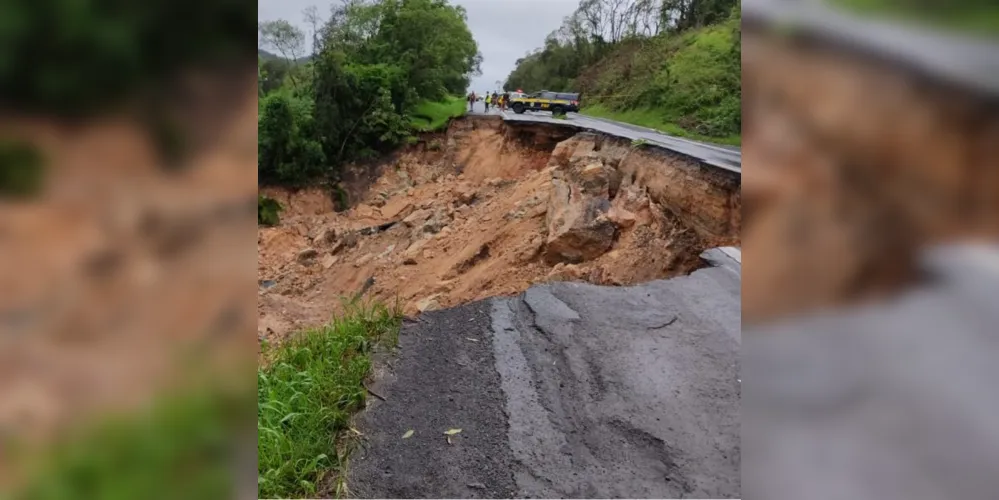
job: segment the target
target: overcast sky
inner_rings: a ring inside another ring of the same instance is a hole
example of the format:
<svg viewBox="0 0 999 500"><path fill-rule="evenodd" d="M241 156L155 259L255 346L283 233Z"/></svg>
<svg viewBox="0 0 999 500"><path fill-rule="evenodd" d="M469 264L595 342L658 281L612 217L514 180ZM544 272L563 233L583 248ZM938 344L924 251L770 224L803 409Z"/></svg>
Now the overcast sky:
<svg viewBox="0 0 999 500"><path fill-rule="evenodd" d="M545 37L560 26L563 19L574 11L578 4L578 0L451 0L451 4L463 5L468 13L468 24L483 56L482 75L472 80L472 90L480 93L497 89L496 81L504 81L514 66L516 60L543 44ZM258 0L258 20L265 21L283 19L293 23L308 33L302 13L309 5L316 5L321 15L326 16L335 1L338 5L340 0Z"/></svg>

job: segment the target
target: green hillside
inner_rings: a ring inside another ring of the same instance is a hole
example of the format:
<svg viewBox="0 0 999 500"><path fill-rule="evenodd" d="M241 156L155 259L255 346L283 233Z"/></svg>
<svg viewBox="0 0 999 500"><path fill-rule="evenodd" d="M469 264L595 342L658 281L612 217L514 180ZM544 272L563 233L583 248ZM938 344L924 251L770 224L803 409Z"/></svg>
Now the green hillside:
<svg viewBox="0 0 999 500"><path fill-rule="evenodd" d="M989 0L958 0L947 2L928 2L920 0L827 0L834 6L859 15L902 21L940 30L977 35L992 38L999 38L999 4Z"/></svg>
<svg viewBox="0 0 999 500"><path fill-rule="evenodd" d="M580 89L586 96L584 113L617 119L663 130L668 133L705 139L730 144L738 144L741 127L741 79L739 19L735 18L722 23L695 30L676 36L660 36L627 44L617 49L596 64L588 68L576 81Z"/></svg>
<svg viewBox="0 0 999 500"><path fill-rule="evenodd" d="M576 14L577 19L569 18L561 29L549 36L544 47L520 60L505 84L506 89L573 91L582 92L583 113L658 129L669 134L732 145L740 144L741 122L741 76L740 5L737 1L710 0L679 2L664 0L654 4L649 16L659 16L658 32L640 31L617 33L599 30L595 33L585 21L594 17L587 9L600 2L584 0ZM636 0L628 10L650 3ZM642 24L632 21L631 26Z"/></svg>

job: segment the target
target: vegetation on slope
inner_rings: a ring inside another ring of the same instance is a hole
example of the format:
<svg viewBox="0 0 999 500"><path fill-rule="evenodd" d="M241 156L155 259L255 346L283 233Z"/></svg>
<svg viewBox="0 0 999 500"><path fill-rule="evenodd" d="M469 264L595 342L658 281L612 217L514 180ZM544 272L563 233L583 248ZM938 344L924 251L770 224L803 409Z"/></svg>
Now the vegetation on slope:
<svg viewBox="0 0 999 500"><path fill-rule="evenodd" d="M250 61L245 39L252 33L255 13L240 1L220 0L209 3L193 0L155 0L140 2L82 2L74 0L47 0L39 2L5 2L0 20L0 105L28 112L80 113L97 111L177 73L197 64L213 65L226 61L239 60Z"/></svg>
<svg viewBox="0 0 999 500"><path fill-rule="evenodd" d="M410 124L413 129L420 132L435 131L439 130L446 126L450 119L464 115L467 107L467 102L465 98L461 97L450 96L441 101L425 101L416 105L411 113Z"/></svg>
<svg viewBox="0 0 999 500"><path fill-rule="evenodd" d="M371 158L397 147L416 129L436 128L443 116L454 116L456 108L454 95L463 95L472 75L478 73L481 57L467 24L464 8L450 5L446 0L361 0L333 8L329 21L314 24L313 41L317 49L312 57L300 57L306 35L285 21L262 23L259 30L264 44L280 53L284 61L259 57L260 95L258 170L261 184L296 187L324 180L335 183L345 162Z"/></svg>
<svg viewBox="0 0 999 500"><path fill-rule="evenodd" d="M945 2L928 2L924 0L831 0L832 4L860 14L905 20L919 24L952 31L978 34L993 37L999 37L999 3L987 0L961 0Z"/></svg>
<svg viewBox="0 0 999 500"><path fill-rule="evenodd" d="M667 133L738 145L741 128L741 75L740 4L734 0L633 0L626 2L611 2L603 0L583 0L575 14L566 20L562 27L548 37L544 47L520 60L505 84L506 89L573 91L582 92L583 112L658 129Z"/></svg>
<svg viewBox="0 0 999 500"><path fill-rule="evenodd" d="M605 109L625 117L630 113L655 116L661 125L637 123L680 135L720 139L724 142L737 142L741 129L741 62L739 18L735 17L725 22L690 31L676 36L661 36L633 43L634 47L623 45L581 76L578 82L587 96L586 104Z"/></svg>
<svg viewBox="0 0 999 500"><path fill-rule="evenodd" d="M267 362L258 372L258 495L263 498L317 497L327 492L322 489L333 489L337 497L344 497L342 470L349 451L346 446L350 415L363 407L367 393L362 383L370 368L369 352L376 341L385 340L394 343L401 323L399 312L379 305L363 306L349 303L347 313L323 327L305 332L276 348L265 351Z"/></svg>

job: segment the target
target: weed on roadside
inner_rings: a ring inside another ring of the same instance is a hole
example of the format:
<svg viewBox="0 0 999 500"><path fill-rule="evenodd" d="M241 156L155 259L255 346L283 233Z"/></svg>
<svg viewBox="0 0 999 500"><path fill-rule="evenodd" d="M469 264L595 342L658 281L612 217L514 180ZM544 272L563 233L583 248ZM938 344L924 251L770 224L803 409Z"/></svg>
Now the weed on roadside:
<svg viewBox="0 0 999 500"><path fill-rule="evenodd" d="M252 457L252 448L244 450L239 443L247 441L252 428L242 418L250 408L252 393L248 388L213 387L210 381L203 385L169 394L155 401L148 411L113 415L71 433L72 437L35 456L20 457L32 470L31 477L13 498L40 500L58 500L74 498L124 499L129 498L164 498L205 499L230 498L236 495L233 473L234 465L252 463L245 458Z"/></svg>
<svg viewBox="0 0 999 500"><path fill-rule="evenodd" d="M401 325L401 315L398 308L375 303L354 302L344 302L345 312L325 326L306 331L275 347L266 349L264 356L266 362L258 371L258 496L264 498L316 497L322 484L330 484L330 474L336 475L337 492L345 491L341 476L347 455L345 435L350 431L349 417L364 406L366 391L363 382L371 366L369 354L376 342L394 343Z"/></svg>

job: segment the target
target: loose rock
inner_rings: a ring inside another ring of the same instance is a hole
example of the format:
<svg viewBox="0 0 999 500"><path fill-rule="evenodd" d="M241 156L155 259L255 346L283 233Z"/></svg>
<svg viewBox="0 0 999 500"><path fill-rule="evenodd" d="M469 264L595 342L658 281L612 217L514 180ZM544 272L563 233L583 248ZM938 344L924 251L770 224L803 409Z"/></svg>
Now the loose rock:
<svg viewBox="0 0 999 500"><path fill-rule="evenodd" d="M313 241L314 244L319 245L328 244L332 244L336 241L337 235L337 230L333 227L328 227L322 229Z"/></svg>
<svg viewBox="0 0 999 500"><path fill-rule="evenodd" d="M416 307L420 312L424 312L432 310L439 309L440 305L437 299L441 294L437 293L424 298L417 302Z"/></svg>
<svg viewBox="0 0 999 500"><path fill-rule="evenodd" d="M619 207L611 207L607 214L608 219L623 228L629 228L635 225L636 219L635 214L629 211Z"/></svg>
<svg viewBox="0 0 999 500"><path fill-rule="evenodd" d="M467 205L473 202L477 196L477 191L470 183L462 183L457 186L454 191L457 200L460 204Z"/></svg>
<svg viewBox="0 0 999 500"><path fill-rule="evenodd" d="M339 256L335 256L330 254L326 254L323 258L321 262L323 269L329 269L339 260Z"/></svg>
<svg viewBox="0 0 999 500"><path fill-rule="evenodd" d="M306 263L317 257L318 253L315 249L311 248L307 248L299 252L297 256L297 260L302 263Z"/></svg>
<svg viewBox="0 0 999 500"><path fill-rule="evenodd" d="M427 220L432 214L431 210L425 209L421 209L413 212L410 215L403 219L403 223L408 227L413 227Z"/></svg>

